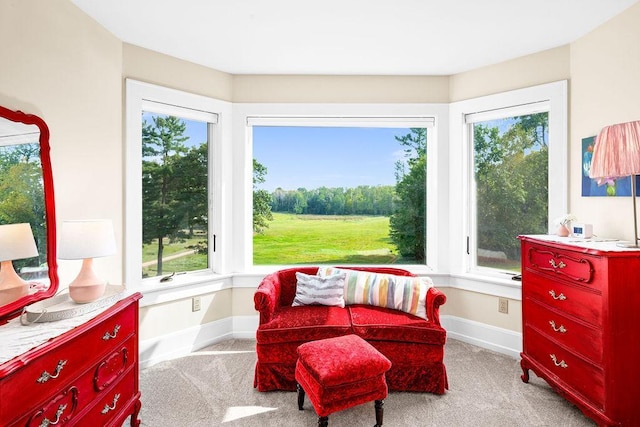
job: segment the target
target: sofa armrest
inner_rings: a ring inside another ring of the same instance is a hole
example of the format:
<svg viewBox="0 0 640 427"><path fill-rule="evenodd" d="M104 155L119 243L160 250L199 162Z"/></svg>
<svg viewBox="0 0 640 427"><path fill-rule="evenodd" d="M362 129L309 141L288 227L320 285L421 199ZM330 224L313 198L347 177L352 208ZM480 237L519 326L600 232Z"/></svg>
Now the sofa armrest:
<svg viewBox="0 0 640 427"><path fill-rule="evenodd" d="M278 305L280 298L280 283L278 274L274 273L267 276L260 283L254 295L254 303L255 309L259 312L260 316L259 324L263 324L269 322Z"/></svg>
<svg viewBox="0 0 640 427"><path fill-rule="evenodd" d="M439 311L439 307L446 302L446 298L445 294L441 291L434 287L430 287L427 293L426 302L426 306L427 318L432 322L441 327Z"/></svg>

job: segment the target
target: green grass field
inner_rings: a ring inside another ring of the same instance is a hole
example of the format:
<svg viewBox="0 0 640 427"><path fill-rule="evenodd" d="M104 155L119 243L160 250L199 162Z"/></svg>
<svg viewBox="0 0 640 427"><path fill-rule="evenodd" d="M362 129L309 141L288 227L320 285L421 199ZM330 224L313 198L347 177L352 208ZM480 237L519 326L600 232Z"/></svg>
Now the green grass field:
<svg viewBox="0 0 640 427"><path fill-rule="evenodd" d="M253 265L309 264L388 264L400 262L396 255L396 249L389 239L389 217L377 216L342 216L302 215L274 213L274 220L270 222L264 234L255 234L253 244ZM187 247L201 241L202 236L180 242L165 243L164 249L163 276L175 272L200 270L207 267L206 254L191 254L173 259L166 259L190 250ZM155 240L152 244L143 246L143 276L148 277L157 275L156 263L157 245Z"/></svg>
<svg viewBox="0 0 640 427"><path fill-rule="evenodd" d="M344 216L302 215L274 213L274 219L264 233L254 235L253 256L254 265L287 264L315 264L319 263L338 264L388 264L396 262L396 249L389 239L389 217L375 216Z"/></svg>
<svg viewBox="0 0 640 427"><path fill-rule="evenodd" d="M163 275L171 274L172 272L193 271L207 268L207 256L203 254L191 254L184 256L177 257L174 259L167 259L167 258L193 250L187 247L192 246L205 239L203 235L191 239L187 239L183 241L168 243L166 238L162 256L166 260L163 263ZM157 268L155 262L157 258L157 239L150 244L143 245L143 265L143 277L157 276Z"/></svg>

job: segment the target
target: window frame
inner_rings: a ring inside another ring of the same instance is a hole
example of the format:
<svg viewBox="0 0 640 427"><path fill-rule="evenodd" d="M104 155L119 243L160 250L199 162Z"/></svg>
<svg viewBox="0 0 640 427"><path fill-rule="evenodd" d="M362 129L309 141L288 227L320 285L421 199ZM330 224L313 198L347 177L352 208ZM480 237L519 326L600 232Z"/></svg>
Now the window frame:
<svg viewBox="0 0 640 427"><path fill-rule="evenodd" d="M225 164L229 164L227 147L230 142L230 134L225 131L224 118L230 116L230 105L226 102L194 94L128 79L126 83L125 152L125 213L126 223L124 236L125 272L125 282L132 290L149 291L207 282L219 275L226 273L226 252L230 252L222 238L225 234L225 224L229 214L225 209L228 194L222 183L226 170ZM142 112L148 110L149 103L156 105L152 112L167 114L176 109L187 110L186 118L216 117L218 122L209 127L209 156L208 160L209 178L208 193L210 218L208 224L208 239L210 243L215 239L215 253L211 243L209 247L209 268L178 276L171 282L160 285L160 276L142 279L142 179Z"/></svg>
<svg viewBox="0 0 640 427"><path fill-rule="evenodd" d="M243 140L245 144L234 144L234 157L244 160L244 169L234 176L243 196L234 201L234 212L243 212L241 220L234 222L233 234L240 242L234 249L234 271L248 271L261 272L289 266L253 266L252 205L252 180L253 174L252 125L277 125L333 126L364 126L399 127L428 127L427 162L427 205L439 206L427 215L427 255L426 264L402 266L416 273L432 272L438 269L438 251L429 249L437 248L441 230L437 225L440 217L447 217L440 207L439 198L446 196L446 189L437 186L439 157L445 152L438 145L447 139L447 126L442 124L448 121L448 104L308 104L242 104L234 105L234 124L233 131L236 140Z"/></svg>
<svg viewBox="0 0 640 427"><path fill-rule="evenodd" d="M542 105L548 106L549 130L549 192L548 225L550 232L553 219L567 212L568 204L568 176L567 81L561 81L452 103L450 123L451 145L450 179L452 187L458 190L463 197L452 197L450 208L453 223L458 223L463 225L451 230L450 236L452 243L450 255L452 262L450 270L452 277L464 278L481 277L496 279L498 283L520 286L518 282L511 281L510 276L499 270L485 267L477 269L472 258L473 250L468 250L467 236L473 236L474 227L472 218L475 213L472 203L473 193L473 142L468 121L481 121L508 116L519 115L534 111ZM465 289L476 290L482 289L482 285L476 286L467 284ZM476 115L473 120L468 120L472 115Z"/></svg>

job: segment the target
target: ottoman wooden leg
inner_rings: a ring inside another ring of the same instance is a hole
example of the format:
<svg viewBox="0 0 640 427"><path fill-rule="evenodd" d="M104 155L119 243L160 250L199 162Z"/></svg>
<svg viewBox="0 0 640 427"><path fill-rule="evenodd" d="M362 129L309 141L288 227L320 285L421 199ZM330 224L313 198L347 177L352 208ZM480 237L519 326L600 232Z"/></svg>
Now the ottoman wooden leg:
<svg viewBox="0 0 640 427"><path fill-rule="evenodd" d="M305 397L305 392L301 385L300 384L296 384L298 395L298 408L299 410L303 410L304 399Z"/></svg>
<svg viewBox="0 0 640 427"><path fill-rule="evenodd" d="M374 405L375 409L376 425L373 427L381 427L383 424L383 410L384 400L375 400L375 404Z"/></svg>
<svg viewBox="0 0 640 427"><path fill-rule="evenodd" d="M322 416L324 417L319 417L318 422L318 427L328 427L328 416Z"/></svg>

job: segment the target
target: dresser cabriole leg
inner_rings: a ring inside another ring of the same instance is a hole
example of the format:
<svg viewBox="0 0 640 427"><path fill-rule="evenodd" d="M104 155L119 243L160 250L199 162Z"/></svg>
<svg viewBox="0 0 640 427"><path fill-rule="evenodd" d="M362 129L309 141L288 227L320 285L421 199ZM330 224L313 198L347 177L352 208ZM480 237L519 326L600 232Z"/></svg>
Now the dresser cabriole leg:
<svg viewBox="0 0 640 427"><path fill-rule="evenodd" d="M529 369L524 360L525 359L521 359L520 363L523 371L523 375L521 375L521 378L523 382L528 383L529 381Z"/></svg>

